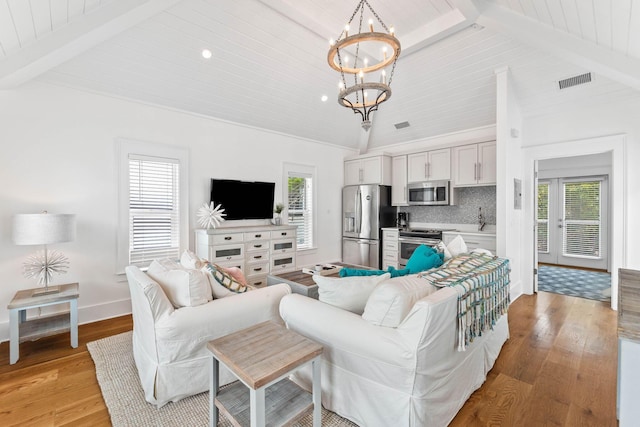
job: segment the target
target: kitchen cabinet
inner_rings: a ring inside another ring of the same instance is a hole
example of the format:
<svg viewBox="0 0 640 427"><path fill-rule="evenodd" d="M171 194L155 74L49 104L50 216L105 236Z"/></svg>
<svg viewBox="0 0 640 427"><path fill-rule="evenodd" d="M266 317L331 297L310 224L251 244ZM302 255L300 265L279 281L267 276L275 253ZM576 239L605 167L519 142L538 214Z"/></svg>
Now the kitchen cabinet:
<svg viewBox="0 0 640 427"><path fill-rule="evenodd" d="M442 234L443 244L448 245L456 236L460 235L463 239L469 251L477 248L486 249L495 254L496 250L496 235L491 233L477 232L443 232Z"/></svg>
<svg viewBox="0 0 640 427"><path fill-rule="evenodd" d="M391 185L391 157L384 155L347 160L344 163L344 185L372 184L385 185Z"/></svg>
<svg viewBox="0 0 640 427"><path fill-rule="evenodd" d="M389 266L398 269L399 266L398 263L398 247L399 231L396 229L382 229L382 270L387 270Z"/></svg>
<svg viewBox="0 0 640 427"><path fill-rule="evenodd" d="M496 143L493 141L483 143L460 146L453 148L453 186L492 185L496 183Z"/></svg>
<svg viewBox="0 0 640 427"><path fill-rule="evenodd" d="M397 156L392 158L392 191L391 202L392 206L407 206L407 155L402 156Z"/></svg>
<svg viewBox="0 0 640 427"><path fill-rule="evenodd" d="M407 155L408 183L417 182L443 180L447 180L451 179L451 148L436 150Z"/></svg>

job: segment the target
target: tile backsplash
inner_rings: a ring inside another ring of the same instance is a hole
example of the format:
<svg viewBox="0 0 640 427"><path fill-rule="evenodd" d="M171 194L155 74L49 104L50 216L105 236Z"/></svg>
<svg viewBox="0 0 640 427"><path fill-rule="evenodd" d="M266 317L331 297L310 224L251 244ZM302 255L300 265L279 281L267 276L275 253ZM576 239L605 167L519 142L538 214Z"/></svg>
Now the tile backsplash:
<svg viewBox="0 0 640 427"><path fill-rule="evenodd" d="M481 207L485 219L485 223L491 225L496 225L496 186L484 186L480 187L465 187L454 189L456 198L456 205L450 206L417 206L399 207L397 211L404 212L409 212L409 222L430 223L459 224L477 224L478 208Z"/></svg>

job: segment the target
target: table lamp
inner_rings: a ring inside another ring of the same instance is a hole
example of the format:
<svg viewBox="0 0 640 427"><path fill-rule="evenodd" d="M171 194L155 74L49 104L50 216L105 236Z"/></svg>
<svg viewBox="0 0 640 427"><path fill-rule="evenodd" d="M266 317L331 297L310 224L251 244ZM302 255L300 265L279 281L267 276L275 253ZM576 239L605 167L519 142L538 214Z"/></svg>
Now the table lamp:
<svg viewBox="0 0 640 427"><path fill-rule="evenodd" d="M49 286L53 273L61 274L66 273L69 266L68 258L56 250L47 251L47 245L57 243L68 242L75 239L75 214L51 214L46 212L38 214L18 214L13 217L13 242L18 245L43 245L45 250L29 256L24 264L23 275L28 278L36 278L39 284L44 284L44 288L35 290L33 295L41 295L59 293L59 286Z"/></svg>

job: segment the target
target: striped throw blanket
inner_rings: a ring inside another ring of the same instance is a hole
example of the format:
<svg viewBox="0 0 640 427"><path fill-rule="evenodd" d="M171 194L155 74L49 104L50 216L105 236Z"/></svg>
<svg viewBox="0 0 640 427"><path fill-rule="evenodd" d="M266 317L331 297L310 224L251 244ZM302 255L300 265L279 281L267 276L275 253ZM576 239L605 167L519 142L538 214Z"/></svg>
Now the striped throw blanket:
<svg viewBox="0 0 640 427"><path fill-rule="evenodd" d="M448 286L454 288L458 294L458 351L465 351L467 346L477 336L481 336L484 330L491 329L503 314L507 312L510 303L509 282L509 260L479 253L472 253L458 256L449 260L439 268L424 272L418 275L434 285L440 287Z"/></svg>

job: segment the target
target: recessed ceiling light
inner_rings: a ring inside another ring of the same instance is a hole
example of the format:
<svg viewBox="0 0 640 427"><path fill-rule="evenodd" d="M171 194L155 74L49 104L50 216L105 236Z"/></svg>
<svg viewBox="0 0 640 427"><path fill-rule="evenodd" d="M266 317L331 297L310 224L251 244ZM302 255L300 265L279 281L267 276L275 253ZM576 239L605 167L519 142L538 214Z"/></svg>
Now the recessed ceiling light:
<svg viewBox="0 0 640 427"><path fill-rule="evenodd" d="M326 102L328 99L327 95L322 95L321 100L323 101L321 102Z"/></svg>
<svg viewBox="0 0 640 427"><path fill-rule="evenodd" d="M212 56L212 52L208 49L203 49L202 52L202 56L206 59L210 59Z"/></svg>

